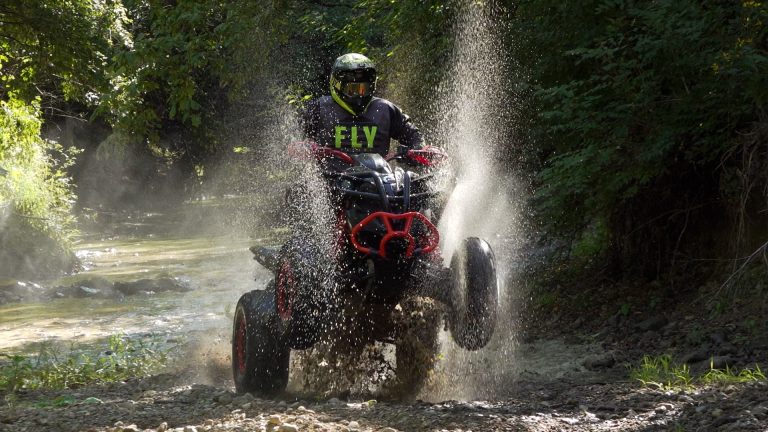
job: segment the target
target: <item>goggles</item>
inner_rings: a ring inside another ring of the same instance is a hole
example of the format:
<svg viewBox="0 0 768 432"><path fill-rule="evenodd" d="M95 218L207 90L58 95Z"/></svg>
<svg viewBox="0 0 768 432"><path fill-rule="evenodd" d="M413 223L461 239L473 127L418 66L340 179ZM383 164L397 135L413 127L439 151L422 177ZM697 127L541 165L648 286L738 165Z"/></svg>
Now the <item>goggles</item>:
<svg viewBox="0 0 768 432"><path fill-rule="evenodd" d="M364 97L370 95L372 92L372 86L370 82L342 82L340 90L341 93L348 97Z"/></svg>

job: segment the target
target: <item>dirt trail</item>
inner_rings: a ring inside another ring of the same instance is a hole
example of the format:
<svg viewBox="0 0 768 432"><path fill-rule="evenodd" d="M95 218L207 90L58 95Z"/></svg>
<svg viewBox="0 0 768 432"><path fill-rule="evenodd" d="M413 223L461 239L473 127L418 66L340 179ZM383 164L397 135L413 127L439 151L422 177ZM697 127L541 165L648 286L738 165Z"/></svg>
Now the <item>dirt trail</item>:
<svg viewBox="0 0 768 432"><path fill-rule="evenodd" d="M490 390L494 397L433 402L371 399L352 396L348 399L309 397L288 393L274 399L261 399L248 395L235 395L228 381L227 356L214 350L203 353L202 363L186 371L104 386L94 386L58 392L35 391L19 394L13 405L0 408L0 430L5 431L220 431L252 430L257 431L521 431L671 430L692 431L701 430L768 431L768 383L762 382L676 391L645 389L627 379L622 366L590 371L596 344L567 344L563 339L552 339L519 346L519 368L508 376L506 386ZM66 395L70 401L64 406L52 406L51 401ZM215 382L211 385L195 384L202 381Z"/></svg>

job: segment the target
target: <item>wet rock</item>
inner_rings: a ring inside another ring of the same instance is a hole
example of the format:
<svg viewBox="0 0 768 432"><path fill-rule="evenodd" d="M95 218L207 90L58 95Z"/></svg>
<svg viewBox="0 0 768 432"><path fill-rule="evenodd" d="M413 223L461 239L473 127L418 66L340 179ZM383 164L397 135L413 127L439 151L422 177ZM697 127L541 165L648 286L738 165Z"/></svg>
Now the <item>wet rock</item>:
<svg viewBox="0 0 768 432"><path fill-rule="evenodd" d="M752 408L751 411L755 416L762 417L768 415L768 405L759 405L759 406Z"/></svg>
<svg viewBox="0 0 768 432"><path fill-rule="evenodd" d="M708 350L704 348L699 348L694 351L692 351L682 357L682 362L690 364L699 362L705 360L709 358Z"/></svg>
<svg viewBox="0 0 768 432"><path fill-rule="evenodd" d="M612 367L615 363L615 358L612 352L601 354L591 356L585 359L582 364L586 368L590 370L597 370Z"/></svg>
<svg viewBox="0 0 768 432"><path fill-rule="evenodd" d="M723 369L727 367L731 363L732 363L730 356L716 356L712 357L710 362L711 366L715 369Z"/></svg>
<svg viewBox="0 0 768 432"><path fill-rule="evenodd" d="M711 423L715 427L720 427L726 424L736 422L738 419L735 417L728 416L724 416L718 418Z"/></svg>
<svg viewBox="0 0 768 432"><path fill-rule="evenodd" d="M149 294L165 292L183 292L192 291L189 283L179 278L160 278L156 279L145 279L129 282L115 282L114 289L125 295Z"/></svg>
<svg viewBox="0 0 768 432"><path fill-rule="evenodd" d="M247 403L249 403L254 400L253 396L248 393L247 393L245 394L244 394L234 398L231 402L236 405L243 405Z"/></svg>
<svg viewBox="0 0 768 432"><path fill-rule="evenodd" d="M733 344L729 342L727 342L723 344L717 349L718 354L723 355L734 355L734 356L738 354L741 355L738 348Z"/></svg>
<svg viewBox="0 0 768 432"><path fill-rule="evenodd" d="M127 400L119 403L117 405L119 408L130 411L134 410L137 404L136 402L131 400Z"/></svg>
<svg viewBox="0 0 768 432"><path fill-rule="evenodd" d="M0 305L8 303L13 303L28 300L38 299L43 297L45 293L45 289L41 286L35 283L18 281L5 281L0 283Z"/></svg>
<svg viewBox="0 0 768 432"><path fill-rule="evenodd" d="M157 395L157 391L153 390L145 390L141 395L142 398L155 398Z"/></svg>
<svg viewBox="0 0 768 432"><path fill-rule="evenodd" d="M59 287L56 291L59 296L81 298L112 298L116 296L113 284L107 279L100 277L95 277L93 278L85 279L69 287Z"/></svg>
<svg viewBox="0 0 768 432"><path fill-rule="evenodd" d="M716 345L720 345L726 342L727 341L726 334L722 331L718 331L709 335L709 339Z"/></svg>
<svg viewBox="0 0 768 432"><path fill-rule="evenodd" d="M668 322L667 318L662 315L657 315L641 322L635 325L635 328L641 331L647 332L648 331L657 331L664 327Z"/></svg>
<svg viewBox="0 0 768 432"><path fill-rule="evenodd" d="M232 394L226 393L223 394L218 396L217 401L218 402L223 405L227 405L233 402Z"/></svg>

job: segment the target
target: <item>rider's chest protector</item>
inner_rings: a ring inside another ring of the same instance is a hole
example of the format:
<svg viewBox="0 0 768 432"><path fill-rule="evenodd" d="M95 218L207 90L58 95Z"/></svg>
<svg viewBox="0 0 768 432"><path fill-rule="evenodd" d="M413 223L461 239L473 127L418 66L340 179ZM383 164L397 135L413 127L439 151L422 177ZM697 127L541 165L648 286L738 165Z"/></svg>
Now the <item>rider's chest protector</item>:
<svg viewBox="0 0 768 432"><path fill-rule="evenodd" d="M395 139L406 145L411 145L416 141L421 141L417 130L410 124L408 116L404 114L393 104L385 99L373 98L365 111L359 115L353 115L340 106L329 96L325 96L310 103L302 117L305 135L321 145L334 148L349 152L370 152L384 155L389 151L390 139Z"/></svg>

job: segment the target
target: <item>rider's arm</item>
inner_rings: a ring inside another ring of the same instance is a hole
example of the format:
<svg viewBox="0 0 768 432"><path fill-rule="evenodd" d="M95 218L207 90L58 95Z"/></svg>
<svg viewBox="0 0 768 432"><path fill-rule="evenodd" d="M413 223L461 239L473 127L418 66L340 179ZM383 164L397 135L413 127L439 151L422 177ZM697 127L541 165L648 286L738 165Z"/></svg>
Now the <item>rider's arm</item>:
<svg viewBox="0 0 768 432"><path fill-rule="evenodd" d="M402 145L415 149L421 148L423 144L423 139L421 133L411 120L409 116L401 111L399 107L393 105L391 133L391 137L396 140Z"/></svg>

